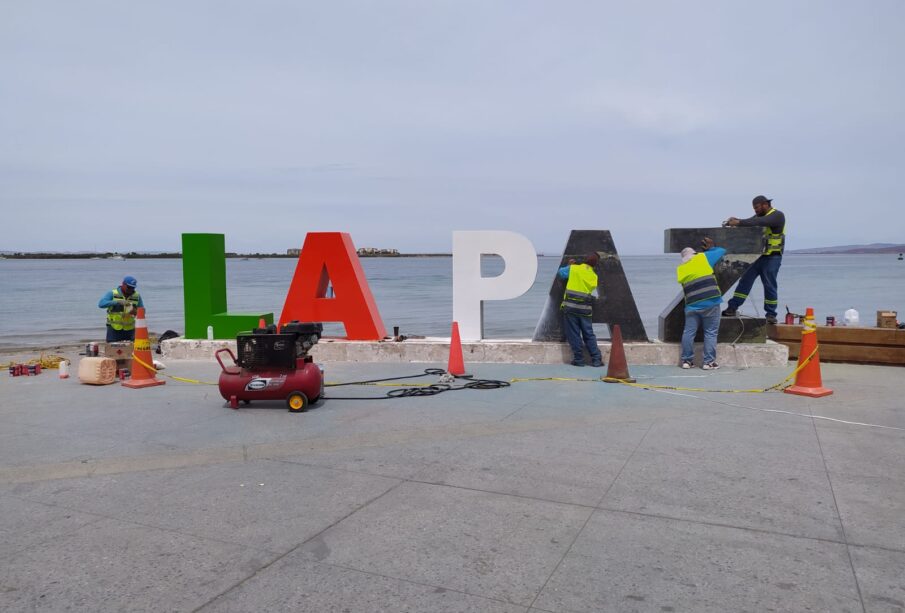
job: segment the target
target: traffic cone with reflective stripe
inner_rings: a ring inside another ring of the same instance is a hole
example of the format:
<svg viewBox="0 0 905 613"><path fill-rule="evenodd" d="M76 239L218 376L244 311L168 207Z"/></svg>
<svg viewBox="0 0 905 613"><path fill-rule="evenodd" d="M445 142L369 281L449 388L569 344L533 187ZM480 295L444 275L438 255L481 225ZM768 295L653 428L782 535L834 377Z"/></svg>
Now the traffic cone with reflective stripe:
<svg viewBox="0 0 905 613"><path fill-rule="evenodd" d="M455 320L452 324L450 350L447 373L458 376L465 374L464 361L458 324Z"/></svg>
<svg viewBox="0 0 905 613"><path fill-rule="evenodd" d="M611 348L609 357L608 368L606 376L602 378L604 382L616 383L620 382L633 383L637 380L630 376L627 363L620 326L616 323L612 328Z"/></svg>
<svg viewBox="0 0 905 613"><path fill-rule="evenodd" d="M785 393L793 394L817 398L832 394L833 390L823 387L820 369L818 348L817 329L815 321L813 308L807 307L805 319L802 331L801 343L798 361L799 368L806 360L807 362L796 375L795 384L785 389Z"/></svg>
<svg viewBox="0 0 905 613"><path fill-rule="evenodd" d="M128 381L123 381L122 386L133 388L140 388L165 384L164 380L155 379L156 371L153 366L153 361L145 316L145 311L144 307L138 307L135 322L135 335L133 347L131 377Z"/></svg>

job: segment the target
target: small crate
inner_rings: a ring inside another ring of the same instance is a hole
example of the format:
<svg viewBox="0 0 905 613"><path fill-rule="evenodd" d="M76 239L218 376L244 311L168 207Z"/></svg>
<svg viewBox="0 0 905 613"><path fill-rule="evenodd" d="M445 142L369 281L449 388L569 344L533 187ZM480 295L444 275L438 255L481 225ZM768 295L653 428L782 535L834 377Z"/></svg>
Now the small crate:
<svg viewBox="0 0 905 613"><path fill-rule="evenodd" d="M248 334L237 336L238 364L242 367L248 369L281 368L294 369L296 365L296 334Z"/></svg>
<svg viewBox="0 0 905 613"><path fill-rule="evenodd" d="M897 326L897 311L877 311L877 328L886 328L895 329Z"/></svg>
<svg viewBox="0 0 905 613"><path fill-rule="evenodd" d="M102 348L102 356L116 360L117 364L117 369L127 369L131 370L132 364L133 343L128 341L113 342L105 343Z"/></svg>

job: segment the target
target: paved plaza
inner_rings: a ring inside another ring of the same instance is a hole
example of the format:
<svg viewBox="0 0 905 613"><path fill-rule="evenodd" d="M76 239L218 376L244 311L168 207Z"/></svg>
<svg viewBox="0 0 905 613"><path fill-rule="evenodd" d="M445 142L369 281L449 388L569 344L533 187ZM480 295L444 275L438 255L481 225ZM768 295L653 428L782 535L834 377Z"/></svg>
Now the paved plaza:
<svg viewBox="0 0 905 613"><path fill-rule="evenodd" d="M0 380L0 611L307 611L318 612L425 611L553 612L618 611L904 611L905 593L905 385L899 368L822 364L823 380L836 393L818 400L778 393L744 394L674 390L652 391L599 382L526 381L502 389L450 391L433 397L323 401L304 414L290 414L281 403L256 403L236 411L226 408L216 386L177 382L141 390L80 385L76 378L61 381L54 373ZM767 387L783 379L792 367L685 371L667 366L632 366L639 382L685 388L740 389ZM559 365L468 364L477 377L508 380L514 377L597 377L605 371ZM438 364L326 364L327 380L337 382L415 374ZM220 369L211 362L170 361L166 373L212 382ZM334 396L380 396L390 388L370 386L327 389Z"/></svg>

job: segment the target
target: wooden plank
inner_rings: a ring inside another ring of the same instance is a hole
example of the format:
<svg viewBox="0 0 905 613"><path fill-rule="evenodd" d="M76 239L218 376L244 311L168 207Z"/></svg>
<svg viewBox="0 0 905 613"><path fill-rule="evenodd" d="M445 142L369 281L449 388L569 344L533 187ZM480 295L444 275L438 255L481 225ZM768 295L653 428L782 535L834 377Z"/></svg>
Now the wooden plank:
<svg viewBox="0 0 905 613"><path fill-rule="evenodd" d="M819 347L820 361L833 362L869 363L877 364L905 365L905 347L876 346L870 345L836 344L820 342ZM789 359L798 359L800 350L800 342L776 341L789 347Z"/></svg>
<svg viewBox="0 0 905 613"><path fill-rule="evenodd" d="M872 345L898 347L905 347L905 330L878 328L854 327L837 327L817 326L818 341L825 343L842 343L860 345ZM793 342L799 342L803 325L791 325L777 324L768 326L767 331L768 338L780 342L786 341Z"/></svg>

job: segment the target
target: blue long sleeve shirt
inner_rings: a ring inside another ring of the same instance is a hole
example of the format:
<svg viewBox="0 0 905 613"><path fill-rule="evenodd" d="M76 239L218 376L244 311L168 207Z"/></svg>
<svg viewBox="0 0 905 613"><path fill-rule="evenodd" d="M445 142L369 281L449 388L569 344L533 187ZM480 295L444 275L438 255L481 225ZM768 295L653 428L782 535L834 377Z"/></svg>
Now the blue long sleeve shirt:
<svg viewBox="0 0 905 613"><path fill-rule="evenodd" d="M697 302L690 306L686 305L685 311L701 311L709 309L722 303L722 297L716 297ZM712 247L710 250L703 251L711 267L714 268L717 262L726 254L726 249L719 247Z"/></svg>
<svg viewBox="0 0 905 613"><path fill-rule="evenodd" d="M113 290L110 290L101 298L98 304L98 308L103 308L105 309L116 304L113 297ZM144 305L141 294L139 293L137 307L144 307Z"/></svg>

